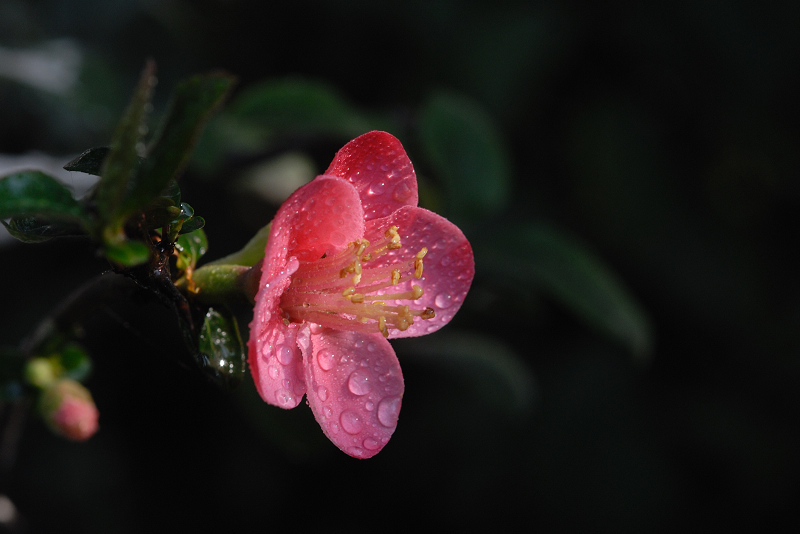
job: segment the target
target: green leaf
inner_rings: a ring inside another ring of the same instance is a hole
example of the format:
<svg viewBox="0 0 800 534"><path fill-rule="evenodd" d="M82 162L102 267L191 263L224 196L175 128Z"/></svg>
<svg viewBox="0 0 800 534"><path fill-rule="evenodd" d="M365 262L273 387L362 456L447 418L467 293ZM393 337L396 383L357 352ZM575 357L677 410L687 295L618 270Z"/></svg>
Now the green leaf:
<svg viewBox="0 0 800 534"><path fill-rule="evenodd" d="M110 151L110 147L95 147L86 150L78 156L66 164L63 168L69 171L75 171L93 175L100 176L103 164Z"/></svg>
<svg viewBox="0 0 800 534"><path fill-rule="evenodd" d="M104 252L107 259L120 265L130 267L142 264L148 261L150 257L150 250L147 245L139 241L131 241L123 239L107 239L105 245Z"/></svg>
<svg viewBox="0 0 800 534"><path fill-rule="evenodd" d="M234 83L234 79L227 74L213 73L207 75L195 76L179 84L174 93L168 110L147 156L133 182L125 199L125 209L129 214L141 209L170 186L170 182L177 179L183 170L206 122L221 104Z"/></svg>
<svg viewBox="0 0 800 534"><path fill-rule="evenodd" d="M67 187L54 178L38 171L24 171L0 178L0 219L12 217L45 216L54 220L79 222L84 223L88 222L88 217L84 210Z"/></svg>
<svg viewBox="0 0 800 534"><path fill-rule="evenodd" d="M198 343L200 354L206 364L205 369L222 385L228 389L232 389L240 383L244 374L245 366L245 354L236 318L229 312L224 309L209 308L199 335Z"/></svg>
<svg viewBox="0 0 800 534"><path fill-rule="evenodd" d="M203 228L205 225L205 221L203 217L197 216L193 216L182 224L179 234L181 235L190 233Z"/></svg>
<svg viewBox="0 0 800 534"><path fill-rule="evenodd" d="M476 242L476 259L479 271L490 273L514 283L516 287L534 286L548 293L590 326L626 344L636 357L647 357L652 349L652 329L646 314L634 297L614 273L577 241L551 227L531 223L514 226L514 232L505 232L500 239L492 239L492 246Z"/></svg>
<svg viewBox="0 0 800 534"><path fill-rule="evenodd" d="M171 200L174 206L179 206L181 203L181 191L177 180L170 180L165 188L161 191L160 195Z"/></svg>
<svg viewBox="0 0 800 534"><path fill-rule="evenodd" d="M98 211L105 226L113 228L112 234L117 233L116 229L121 228L127 218L139 208L146 206L153 198L149 198L140 206L132 207L128 199L133 188L132 182L139 168L144 134L147 130L146 119L151 107L151 97L156 82L154 62L149 61L146 65L130 103L114 134L109 152L102 161L101 178L96 187L95 195Z"/></svg>
<svg viewBox="0 0 800 534"><path fill-rule="evenodd" d="M510 159L498 129L490 117L473 102L463 97L446 94L438 94L429 99L420 112L419 121L419 134L422 148L431 166L446 188L447 210L450 217L456 220L467 220L484 217L498 213L505 207L509 199L511 178Z"/></svg>
<svg viewBox="0 0 800 534"><path fill-rule="evenodd" d="M149 230L161 228L175 220L181 215L181 209L173 204L171 199L164 197L157 197L144 211L144 219L143 228Z"/></svg>
<svg viewBox="0 0 800 534"><path fill-rule="evenodd" d="M246 129L252 135L260 136L262 141L281 135L313 134L331 135L348 139L361 134L371 129L370 122L356 109L342 98L330 87L322 83L300 79L289 78L255 85L242 92L229 108L229 116L251 127Z"/></svg>
<svg viewBox="0 0 800 534"><path fill-rule="evenodd" d="M43 242L55 237L85 235L86 233L84 227L77 223L67 221L51 220L40 217L21 217L19 218L11 218L8 223L1 221L11 235L22 242L31 243L36 243Z"/></svg>
<svg viewBox="0 0 800 534"><path fill-rule="evenodd" d="M208 250L208 242L205 232L201 229L197 229L190 233L186 233L179 236L175 243L175 249L177 253L177 268L182 271L190 271L194 269L198 261Z"/></svg>

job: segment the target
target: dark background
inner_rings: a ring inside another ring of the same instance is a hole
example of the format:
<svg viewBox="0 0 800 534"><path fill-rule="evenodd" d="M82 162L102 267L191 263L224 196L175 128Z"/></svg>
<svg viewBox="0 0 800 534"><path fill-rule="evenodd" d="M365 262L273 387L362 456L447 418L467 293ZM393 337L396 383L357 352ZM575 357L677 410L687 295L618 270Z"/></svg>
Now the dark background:
<svg viewBox="0 0 800 534"><path fill-rule="evenodd" d="M286 413L258 401L249 378L232 394L204 382L185 355L172 317L157 304L132 301L104 310L87 323L84 342L95 360L89 385L101 413L99 433L84 445L58 439L32 416L24 429L15 466L0 482L32 532L253 531L507 528L522 524L537 532L647 532L767 527L785 517L796 524L800 435L800 287L798 283L800 119L798 72L800 4L792 2L640 2L412 1L392 4L362 1L271 3L247 1L4 0L0 9L0 46L18 51L67 42L80 53L79 80L67 92L46 91L0 76L0 154L46 153L67 160L85 148L107 143L147 57L158 62L157 114L180 78L219 67L239 77L238 91L287 75L326 83L362 112L389 118L430 192L428 205L459 222L475 247L478 268L472 292L452 324L434 336L395 343L407 383L400 426L388 446L368 462L350 459L325 440L307 406ZM510 183L498 204L477 215L456 210L417 133L426 102L441 91L469 102L494 128L508 155ZM303 150L321 172L347 138L293 133L246 155L235 151L214 167L190 167L182 183L183 196L206 220L211 260L237 249L274 214L275 203L244 203L236 182L251 166L291 150ZM0 249L0 345L15 345L71 289L107 268L85 241L69 240L32 245L4 242ZM556 228L599 262L635 305L645 342L632 344L526 270L541 257L514 236L534 223Z"/></svg>

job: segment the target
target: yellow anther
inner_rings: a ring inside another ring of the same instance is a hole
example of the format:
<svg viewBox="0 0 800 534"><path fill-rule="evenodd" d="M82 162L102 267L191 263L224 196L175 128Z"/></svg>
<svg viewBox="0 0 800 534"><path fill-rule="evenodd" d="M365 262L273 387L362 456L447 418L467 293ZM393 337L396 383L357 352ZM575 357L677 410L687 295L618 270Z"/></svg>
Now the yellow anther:
<svg viewBox="0 0 800 534"><path fill-rule="evenodd" d="M416 258L421 260L427 254L428 250L426 247L424 247L416 254Z"/></svg>
<svg viewBox="0 0 800 534"><path fill-rule="evenodd" d="M423 271L423 260L419 258L418 258L414 260L414 269L415 267L414 276L415 278L419 279L422 277Z"/></svg>
<svg viewBox="0 0 800 534"><path fill-rule="evenodd" d="M410 324L408 320L404 318L401 318L397 320L396 324L396 328L401 331L405 331L409 328Z"/></svg>
<svg viewBox="0 0 800 534"><path fill-rule="evenodd" d="M342 296L347 297L348 297L354 293L355 293L355 287L352 286L346 289L342 292Z"/></svg>
<svg viewBox="0 0 800 534"><path fill-rule="evenodd" d="M420 316L421 319L431 319L435 317L435 313L433 309L429 307L427 307L422 313Z"/></svg>
<svg viewBox="0 0 800 534"><path fill-rule="evenodd" d="M412 300L416 300L423 296L424 292L423 288L418 285L413 285L411 294L412 292L411 298Z"/></svg>
<svg viewBox="0 0 800 534"><path fill-rule="evenodd" d="M351 295L349 299L352 303L359 304L364 302L365 295L360 293L356 293L356 294Z"/></svg>
<svg viewBox="0 0 800 534"><path fill-rule="evenodd" d="M385 316L380 316L378 322L378 327L379 331L383 334L384 337L388 338L388 330L386 326L386 320Z"/></svg>
<svg viewBox="0 0 800 534"><path fill-rule="evenodd" d="M355 253L357 256L361 256L369 245L369 241L365 239L363 239L355 242L357 245L357 249Z"/></svg>
<svg viewBox="0 0 800 534"><path fill-rule="evenodd" d="M368 261L372 259L372 254L365 254L362 258L362 262L364 262Z"/></svg>
<svg viewBox="0 0 800 534"><path fill-rule="evenodd" d="M396 285L399 283L401 276L400 270L398 269L393 269L391 275L391 281L392 285Z"/></svg>

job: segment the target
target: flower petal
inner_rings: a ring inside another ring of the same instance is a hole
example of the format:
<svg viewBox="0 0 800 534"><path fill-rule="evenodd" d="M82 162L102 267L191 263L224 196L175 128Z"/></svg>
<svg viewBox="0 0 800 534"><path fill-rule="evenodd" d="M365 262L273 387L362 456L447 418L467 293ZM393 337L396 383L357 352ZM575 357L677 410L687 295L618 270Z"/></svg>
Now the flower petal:
<svg viewBox="0 0 800 534"><path fill-rule="evenodd" d="M419 309L430 307L435 311L435 318L424 320L417 319L406 331L389 330L389 338L412 337L434 332L449 322L461 306L473 279L475 270L473 253L470 244L459 228L445 218L422 208L414 207L402 207L388 217L368 222L364 237L369 240L378 240L387 227L396 225L401 238L402 247L378 259L388 265L412 258L424 247L428 249L423 261L423 273L421 279L402 280L398 285L382 290L380 294L400 292L411 289L412 285L420 285L424 291L423 296L414 302L413 308ZM409 304L405 301L387 300L387 305Z"/></svg>
<svg viewBox="0 0 800 534"><path fill-rule="evenodd" d="M272 312L260 306L261 302L257 300L253 323L251 323L248 360L257 390L264 401L275 406L287 409L296 408L306 391L302 355L296 340L298 324L284 325L278 311Z"/></svg>
<svg viewBox="0 0 800 534"><path fill-rule="evenodd" d="M282 205L274 218L265 257L265 265L272 265L273 271L292 254L302 261L316 260L326 253L344 248L351 242L362 237L364 228L363 211L358 193L354 187L345 180L332 176L319 176L296 191Z"/></svg>
<svg viewBox="0 0 800 534"><path fill-rule="evenodd" d="M418 202L418 194L416 176L412 165L400 141L390 134L380 131L373 131L362 135L351 141L339 150L325 174L341 177L352 183L360 195L363 206L365 221L386 216L403 205L417 206Z"/></svg>
<svg viewBox="0 0 800 534"><path fill-rule="evenodd" d="M304 327L302 337L307 336L306 340L300 342L304 354L306 374L306 381L309 385L307 399L316 419L329 439L344 452L356 458L369 458L378 453L388 441L396 428L404 387L402 375L399 363L389 342L379 334L366 334L328 329L316 326L314 328Z"/></svg>

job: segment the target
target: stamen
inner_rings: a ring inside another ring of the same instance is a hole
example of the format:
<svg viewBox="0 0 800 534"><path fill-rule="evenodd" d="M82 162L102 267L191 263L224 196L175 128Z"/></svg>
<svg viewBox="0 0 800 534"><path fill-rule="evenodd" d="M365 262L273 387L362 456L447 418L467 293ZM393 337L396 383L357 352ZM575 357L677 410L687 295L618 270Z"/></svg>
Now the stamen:
<svg viewBox="0 0 800 534"><path fill-rule="evenodd" d="M434 317L433 308L412 309L409 304L420 299L425 294L421 286L412 283L410 290L381 294L381 292L411 278L421 279L423 258L429 250L424 246L413 256L404 259L396 255L388 265L377 260L391 251L402 248L401 237L395 225L386 230L381 238L372 243L365 239L356 240L338 253L327 253L318 260L300 263L300 267L292 277L291 284L281 298L280 305L286 321L309 321L340 330L348 330L368 333L377 331L388 338L390 329L404 331L412 326L416 318L427 319Z"/></svg>

